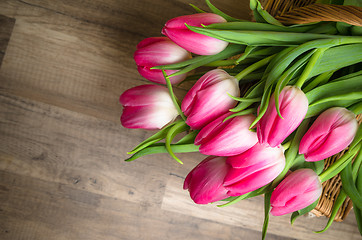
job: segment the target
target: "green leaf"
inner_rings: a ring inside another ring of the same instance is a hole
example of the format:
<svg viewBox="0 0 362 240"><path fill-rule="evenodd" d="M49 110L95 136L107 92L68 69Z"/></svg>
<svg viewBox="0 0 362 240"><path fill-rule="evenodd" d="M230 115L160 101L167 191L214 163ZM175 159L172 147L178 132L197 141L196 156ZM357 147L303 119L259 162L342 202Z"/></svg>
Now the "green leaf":
<svg viewBox="0 0 362 240"><path fill-rule="evenodd" d="M348 110L350 110L352 112L356 115L362 114L362 102L358 102L352 105L348 106Z"/></svg>
<svg viewBox="0 0 362 240"><path fill-rule="evenodd" d="M354 211L358 228L361 235L362 235L362 209L355 207L354 206ZM360 165L359 171L356 182L356 187L359 193L362 193L362 168Z"/></svg>
<svg viewBox="0 0 362 240"><path fill-rule="evenodd" d="M155 143L157 144L153 144L147 148L144 149L134 154L134 155L124 161L130 162L140 157L152 154L161 153L167 153L168 151L164 143ZM199 146L195 146L194 144L180 144L182 145L175 144L171 144L171 149L173 153L195 152L199 152Z"/></svg>
<svg viewBox="0 0 362 240"><path fill-rule="evenodd" d="M344 80L332 82L326 84L318 87L306 93L306 97L308 98L309 105L312 106L316 103L323 101L323 99L330 99L334 101L333 97L338 96L343 96L352 92L358 92L362 91L362 87L361 83L362 79L362 75L358 76L357 76ZM346 100L346 101L351 100L349 99L347 100L343 97L342 99L337 100L342 101ZM354 98L350 99L353 100L356 98ZM325 103L324 101L323 104Z"/></svg>
<svg viewBox="0 0 362 240"><path fill-rule="evenodd" d="M290 220L292 225L293 225L295 221L298 217L303 215L309 212L315 208L317 206L319 199L315 201L315 202L308 206L300 210L296 211L292 213L291 218Z"/></svg>
<svg viewBox="0 0 362 240"><path fill-rule="evenodd" d="M190 3L189 5L197 12L200 13L205 13L207 12L203 10L193 4Z"/></svg>
<svg viewBox="0 0 362 240"><path fill-rule="evenodd" d="M187 144L194 143L194 141L196 137L199 132L198 130L193 130L195 131L192 131L186 135L181 139L176 143L178 144Z"/></svg>
<svg viewBox="0 0 362 240"><path fill-rule="evenodd" d="M358 43L354 44L351 44L338 46L329 48L324 53L317 67L313 68L310 74L310 77L316 76L322 73L332 71L348 66L358 63L362 61L362 51L359 49L362 49L362 44ZM362 37L357 37L360 38Z"/></svg>
<svg viewBox="0 0 362 240"><path fill-rule="evenodd" d="M338 212L338 211L343 204L347 196L343 190L341 190L337 198L334 203L331 214L325 227L325 228L319 231L316 231L316 233L322 233L326 231L332 224Z"/></svg>
<svg viewBox="0 0 362 240"><path fill-rule="evenodd" d="M362 210L358 208L355 207L353 208L357 224L360 234L362 235Z"/></svg>
<svg viewBox="0 0 362 240"><path fill-rule="evenodd" d="M179 71L176 72L170 75L170 77L175 76L189 72L197 68L212 62L223 59L231 57L242 52L245 48L245 46L239 45L230 44L226 49L219 53L214 55L204 56L201 57L206 57L202 59L202 60L187 66Z"/></svg>
<svg viewBox="0 0 362 240"><path fill-rule="evenodd" d="M341 38L340 36L323 34L307 33L282 32L270 31L250 31L228 30L223 30L198 27L191 26L186 24L189 29L195 32L212 37L225 41L232 43L245 45L258 46L276 46L297 45L302 44L306 42L318 39L337 39ZM344 37L347 38L361 38L359 37Z"/></svg>
<svg viewBox="0 0 362 240"><path fill-rule="evenodd" d="M181 160L177 158L173 151L172 150L171 143L175 136L180 133L185 131L189 130L190 127L183 121L179 121L181 122L176 123L167 133L165 140L165 146L167 150L171 157L181 164L183 164Z"/></svg>
<svg viewBox="0 0 362 240"><path fill-rule="evenodd" d="M227 30L231 30L248 31L252 30L253 31L266 31L285 32L306 32L311 30L315 28L315 26L311 25L299 25L294 27L290 27L273 25L267 23L253 22L245 21L243 22L231 22L219 23L211 24L204 27L207 28L212 29Z"/></svg>
<svg viewBox="0 0 362 240"><path fill-rule="evenodd" d="M333 177L346 168L347 165L351 163L351 162L358 152L361 145L358 146L360 147L353 149L349 149L345 154L344 152L343 156L338 159L323 172L319 175L321 182L327 181L329 179Z"/></svg>
<svg viewBox="0 0 362 240"><path fill-rule="evenodd" d="M217 8L212 4L211 3L209 0L206 0L206 3L212 12L218 15L219 15L229 22L238 21L245 21L243 20L237 19L230 16L226 14Z"/></svg>
<svg viewBox="0 0 362 240"><path fill-rule="evenodd" d="M312 51L307 54L306 54L295 63L289 68L285 71L277 82L276 87L274 92L275 102L275 106L279 117L283 118L281 115L279 107L279 97L280 93L282 90L294 76L305 64L307 64L308 59L314 54L314 51Z"/></svg>
<svg viewBox="0 0 362 240"><path fill-rule="evenodd" d="M229 119L233 118L237 116L243 116L248 114L252 114L256 112L256 109L248 109L241 111L237 113L231 115L224 119L224 122Z"/></svg>
<svg viewBox="0 0 362 240"><path fill-rule="evenodd" d="M295 161L299 158L297 158L299 146L300 141L308 129L310 119L304 119L297 129L294 133L292 141L289 148L288 149L285 153L285 159L286 163L284 168L282 172L273 180L272 185L275 188L284 177L292 166L294 165L294 161Z"/></svg>
<svg viewBox="0 0 362 240"><path fill-rule="evenodd" d="M142 142L131 151L127 153L129 154L133 154L149 146L150 145L162 140L163 139L166 137L167 133L171 127L175 124L175 123L176 122L172 123L161 130L147 139Z"/></svg>
<svg viewBox="0 0 362 240"><path fill-rule="evenodd" d="M307 113L305 117L306 118L308 118L319 115L319 114L328 109L332 107L343 107L348 108L359 101L360 100L338 100L334 101L331 101L316 105L309 106Z"/></svg>
<svg viewBox="0 0 362 240"><path fill-rule="evenodd" d="M172 85L169 78L166 73L165 70L162 70L168 90L174 106L176 109L179 115L183 120L184 121L186 121L186 117L182 111L180 105L179 106L179 101L175 95L173 91Z"/></svg>
<svg viewBox="0 0 362 240"><path fill-rule="evenodd" d="M336 95L324 98L316 101L312 104L309 105L312 106L319 104L325 103L330 101L343 100L355 100L362 99L362 91L358 91L360 92L352 92Z"/></svg>
<svg viewBox="0 0 362 240"><path fill-rule="evenodd" d="M252 87L251 87L245 95L246 98L255 98L260 97L262 96L265 82L264 81L260 81L257 83ZM234 108L229 110L232 112L238 112L242 111L254 103L250 102L241 102Z"/></svg>
<svg viewBox="0 0 362 240"><path fill-rule="evenodd" d="M324 161L323 160L319 161L313 162L308 162L304 161L296 167L301 168L307 168L311 169L318 175L322 173L324 168ZM292 166L295 167L295 165Z"/></svg>
<svg viewBox="0 0 362 240"><path fill-rule="evenodd" d="M361 143L362 139L362 124L360 124L358 128L357 132L352 142L349 147L350 149L354 149L355 147Z"/></svg>
<svg viewBox="0 0 362 240"><path fill-rule="evenodd" d="M352 173L352 165L350 162L341 172L340 177L341 175L342 185L343 189L348 196L349 196L352 201L354 206L360 209L362 209L362 195L358 191L353 180Z"/></svg>
<svg viewBox="0 0 362 240"><path fill-rule="evenodd" d="M260 107L258 115L254 121L252 123L249 128L253 128L257 123L263 116L266 112L268 107L269 102L272 89L273 88L268 88L270 89L267 89L262 98Z"/></svg>
<svg viewBox="0 0 362 240"><path fill-rule="evenodd" d="M357 52L358 46L353 44L350 45L354 47L345 48L349 45L344 46L340 46L339 45L351 43L355 41L361 41L362 38L354 38L352 39L348 38L342 37L339 39L323 39L310 41L303 44L297 47L286 49L279 54L278 58L275 58L272 66L278 66L271 69L267 76L267 81L265 87L265 89L269 88L274 82L278 80L288 66L298 57L304 53L316 48L329 48L323 55L318 67L314 68L309 75L310 79L312 77L328 71L335 70L347 64L350 65L357 61L361 61L362 55L359 55L359 53L351 53L351 51ZM352 54L351 58L354 60L344 60L345 56L349 56L349 54ZM342 60L335 58L336 57L342 58ZM335 48L332 46L339 46ZM345 55L347 51L348 55ZM338 61L338 64L334 63Z"/></svg>
<svg viewBox="0 0 362 240"><path fill-rule="evenodd" d="M225 59L235 55L244 51L246 47L241 45L229 44L224 50L219 53L214 55L210 55L200 56L194 57L185 61L173 64L163 65L157 66L150 68L153 69L176 70L184 67L188 67L189 70L184 70L183 69L184 73L192 70L196 68L215 61Z"/></svg>
<svg viewBox="0 0 362 240"><path fill-rule="evenodd" d="M319 75L312 80L308 85L303 88L302 87L303 92L308 92L313 89L315 88L322 83L326 83L331 77L335 71L328 71L330 72L325 72Z"/></svg>
<svg viewBox="0 0 362 240"><path fill-rule="evenodd" d="M275 56L275 55L275 54L262 59L259 61L253 64L252 64L244 69L234 77L239 81L249 74L256 70L261 68L269 63Z"/></svg>
<svg viewBox="0 0 362 240"><path fill-rule="evenodd" d="M253 11L256 21L261 22L266 22L275 25L283 26L282 24L273 17L266 11L262 8L262 6L258 0L250 0L250 9Z"/></svg>

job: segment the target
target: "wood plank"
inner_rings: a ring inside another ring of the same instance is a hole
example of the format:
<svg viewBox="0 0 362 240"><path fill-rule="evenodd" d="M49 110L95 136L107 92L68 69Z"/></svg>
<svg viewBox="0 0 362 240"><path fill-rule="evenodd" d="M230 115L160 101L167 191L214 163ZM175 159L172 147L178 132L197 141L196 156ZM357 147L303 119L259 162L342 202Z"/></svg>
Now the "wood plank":
<svg viewBox="0 0 362 240"><path fill-rule="evenodd" d="M209 220L217 221L224 224L228 224L257 231L261 229L264 219L264 205L262 196L251 198L227 207L217 208L219 204L199 205L194 204L190 198L187 191L180 191L180 187L183 183L183 179L176 176L171 176L167 182L165 193L162 204L162 209L182 214L186 213L192 216ZM357 226L352 212L342 224L338 223L334 223L324 234L317 234L312 231L322 230L327 222L327 218L323 217L318 218L309 216L304 216L297 219L293 226L290 225L290 215L280 216L277 217L271 216L269 223L268 233L286 237L291 237L295 239L334 240L339 240L343 238L357 240L361 237L357 230Z"/></svg>
<svg viewBox="0 0 362 240"><path fill-rule="evenodd" d="M159 166L166 159L159 156L148 157L148 161L138 161L131 164L121 161L126 158L126 152L143 139L145 133L141 131L125 129L121 127L119 123L114 123L91 117L41 103L8 95L0 97L0 136L0 153L0 169L53 182L72 184L80 189L109 196L138 201L150 194L156 189L160 189L157 194L152 194L152 198L159 202L163 194L164 184ZM166 169L176 163L170 162ZM129 196L128 192L134 193ZM131 182L136 185L127 184Z"/></svg>
<svg viewBox="0 0 362 240"><path fill-rule="evenodd" d="M3 15L0 15L0 66L1 68L1 64L6 51L7 46L10 39L11 34L15 23L15 19L7 17Z"/></svg>
<svg viewBox="0 0 362 240"><path fill-rule="evenodd" d="M8 91L17 95L33 99L115 122L119 121L120 107L117 100L119 95L128 88L138 85L151 83L139 75L132 57L137 43L145 37L160 36L160 32L163 25L168 19L179 15L193 13L192 9L182 2L174 1L161 1L156 3L145 1L138 2L131 4L127 1L107 1L103 4L92 1L85 1L77 2L77 6L86 11L78 11L72 0L56 4L51 1L12 1L8 0L0 2L0 13L17 19L13 33L13 37L8 46L6 61L1 70L2 87ZM160 14L161 6L171 9L167 14ZM176 92L180 98L185 94L185 90L180 90ZM227 7L231 2L225 1ZM190 85L182 85L183 89Z"/></svg>
<svg viewBox="0 0 362 240"><path fill-rule="evenodd" d="M70 185L50 182L0 171L0 210L0 239L36 239L40 240L63 239L116 239L129 240L138 239L142 240L163 239L232 239L256 239L260 236L260 232L218 223L162 210L153 206L151 200L143 201L140 205L119 199L96 194L74 188ZM268 239L275 240L286 240L291 239L276 236L271 234Z"/></svg>
<svg viewBox="0 0 362 240"><path fill-rule="evenodd" d="M0 4L0 14L16 20L0 72L0 239L146 239L208 239L260 239L263 210L262 198L254 198L221 210L213 205L207 206L195 206L181 186L187 173L204 157L200 154L179 154L185 165L180 165L164 154L153 155L128 163L121 161L127 157L126 152L150 135L148 131L123 129L118 121L122 110L118 102L118 95L132 86L150 83L138 75L132 57L136 44L145 37L159 36L162 25L170 18L193 12L185 0L127 1L123 0L83 1L65 0L61 1L43 0L2 0ZM347 239L360 239L352 213L345 222L333 225L329 231L322 235L312 234L311 230L319 230L326 223L325 219L300 219L291 228L288 217L272 218L268 238L284 240L293 239L335 239L343 237ZM231 15L249 18L248 0L214 0L214 4ZM176 93L180 96L186 93L187 85L176 89ZM195 4L205 9L204 0L194 0Z"/></svg>

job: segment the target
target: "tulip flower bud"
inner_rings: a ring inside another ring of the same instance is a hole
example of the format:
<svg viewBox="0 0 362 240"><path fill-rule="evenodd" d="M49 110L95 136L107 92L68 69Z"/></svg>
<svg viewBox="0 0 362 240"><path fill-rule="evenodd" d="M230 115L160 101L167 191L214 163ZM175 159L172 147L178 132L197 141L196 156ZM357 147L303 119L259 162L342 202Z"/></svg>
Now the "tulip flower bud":
<svg viewBox="0 0 362 240"><path fill-rule="evenodd" d="M310 162L322 160L331 156L345 149L353 140L358 128L358 123L353 112L341 107L335 107L327 110L320 114L306 133L301 140L299 150L299 154L304 154L305 160Z"/></svg>
<svg viewBox="0 0 362 240"><path fill-rule="evenodd" d="M263 116L258 123L257 131L259 142L263 144L267 144L273 147L277 146L283 142L300 124L304 118L307 112L308 108L308 100L303 91L298 88L294 86L285 86L279 96L279 108L283 119L279 117L276 109L275 102L274 93L272 96L269 103L267 110Z"/></svg>
<svg viewBox="0 0 362 240"><path fill-rule="evenodd" d="M210 156L197 165L187 176L184 183L184 190L188 189L191 197L195 203L200 204L206 204L224 199L228 197L226 193L227 191L223 186L223 180L226 174L230 167L225 161L227 159L224 157L220 157Z"/></svg>
<svg viewBox="0 0 362 240"><path fill-rule="evenodd" d="M228 192L227 194L231 196L238 196L255 190L266 185L272 181L281 173L285 166L285 158L283 148L280 146L272 148L258 143L253 146L253 147L241 154L227 158L226 162L233 167L228 172L224 180L224 185Z"/></svg>
<svg viewBox="0 0 362 240"><path fill-rule="evenodd" d="M150 37L152 38L147 38L142 41L137 45L137 49L134 54L134 59L137 65L139 73L145 78L153 82L165 84L166 83L163 75L162 70L156 69L149 69L154 66L170 64L181 62L191 58L191 54L187 51L176 44L166 37ZM176 84L180 82L185 79L187 74L186 73L169 78L172 84ZM167 76L178 71L176 70L165 70Z"/></svg>
<svg viewBox="0 0 362 240"><path fill-rule="evenodd" d="M196 14L177 17L172 19L167 22L162 30L162 34L166 35L168 37L177 44L183 48L193 53L200 55L213 55L219 53L227 47L228 43L224 41L211 37L194 32L188 29L185 24L192 26L198 27L202 27L202 25L209 25L215 23L219 23L226 22L226 20L220 16L216 14L210 13L200 13Z"/></svg>
<svg viewBox="0 0 362 240"><path fill-rule="evenodd" d="M250 131L249 128L250 124L255 120L255 116L251 114L242 116L237 116L224 122L225 117L232 115L230 113L226 113L205 126L199 133L195 139L195 145L200 145L199 151L203 154L207 155L226 156L231 156L239 154L244 152L256 144L258 141L256 132Z"/></svg>
<svg viewBox="0 0 362 240"><path fill-rule="evenodd" d="M231 98L228 94L239 98L240 92L237 79L229 75L228 73L221 69L215 69L208 72L201 77L188 92L184 98L181 105L181 109L187 117L186 123L193 129L200 129L213 120L223 114L236 105L236 101Z"/></svg>
<svg viewBox="0 0 362 240"><path fill-rule="evenodd" d="M320 196L322 192L322 186L318 176L313 170L309 169L298 169L289 175L276 187L271 196L271 200L270 201L272 209L271 210L271 215L278 216L290 213L304 208L310 205L316 201Z"/></svg>
<svg viewBox="0 0 362 240"><path fill-rule="evenodd" d="M121 122L124 127L129 128L156 129L160 129L167 124L172 121L178 116L178 112L174 105L167 88L162 86L154 85L142 85L126 90L120 97L120 102L124 108L121 118Z"/></svg>

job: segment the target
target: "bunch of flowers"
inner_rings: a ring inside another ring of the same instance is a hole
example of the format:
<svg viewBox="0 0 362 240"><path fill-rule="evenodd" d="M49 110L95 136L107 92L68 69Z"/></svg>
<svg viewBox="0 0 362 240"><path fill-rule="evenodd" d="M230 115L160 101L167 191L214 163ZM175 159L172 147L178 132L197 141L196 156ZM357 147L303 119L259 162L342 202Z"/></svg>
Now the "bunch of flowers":
<svg viewBox="0 0 362 240"><path fill-rule="evenodd" d="M199 152L208 156L189 173L184 182L184 189L188 190L193 201L198 204L206 204L225 200L223 207L247 198L263 194L265 198L265 221L267 224L270 214L277 216L292 213L291 221L315 208L322 191L322 183L341 172L343 186L324 232L328 228L345 198L349 196L353 203L359 228L362 233L362 132L355 117L362 112L362 45L361 28L334 22L323 22L302 25L284 26L265 11L257 0L250 0L250 6L257 22L252 22L234 18L222 12L207 0L211 13L206 12L192 5L198 13L169 20L162 29L163 37L151 37L140 42L134 55L139 73L154 84L138 86L125 91L119 99L124 108L121 118L122 125L127 128L158 129L159 131L141 143L130 152L132 156L125 161L130 161L149 154L167 152L177 161L182 163L175 153L184 152ZM197 80L181 102L174 94L172 85ZM324 160L348 147L346 153L328 168L324 170ZM178 142L173 141L177 134L185 134ZM264 238L268 224L263 225Z"/></svg>

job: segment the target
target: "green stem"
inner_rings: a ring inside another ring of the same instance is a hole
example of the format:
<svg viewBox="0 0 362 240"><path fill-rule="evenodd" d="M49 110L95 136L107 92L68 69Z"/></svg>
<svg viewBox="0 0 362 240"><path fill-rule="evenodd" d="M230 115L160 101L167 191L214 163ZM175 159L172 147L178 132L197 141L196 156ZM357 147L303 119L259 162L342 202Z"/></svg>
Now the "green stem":
<svg viewBox="0 0 362 240"><path fill-rule="evenodd" d="M312 71L315 65L319 65L318 64L323 54L328 48L318 48L309 61L303 72L295 85L301 89L304 83L308 78L308 77Z"/></svg>
<svg viewBox="0 0 362 240"><path fill-rule="evenodd" d="M288 150L290 146L292 141L289 141L284 144L282 144L282 146L284 150L284 151Z"/></svg>
<svg viewBox="0 0 362 240"><path fill-rule="evenodd" d="M254 114L257 110L254 108L249 108L251 109L247 109L231 115L224 119L224 122L229 119L233 118L237 116L241 116L249 114ZM253 129L248 129L251 130Z"/></svg>
<svg viewBox="0 0 362 240"><path fill-rule="evenodd" d="M179 114L184 121L186 121L186 117L182 111L179 104L177 99L175 95L174 94L170 80L168 76L165 71L166 70L162 70L162 72L166 81L167 89L168 87L169 93L170 95L174 105Z"/></svg>
<svg viewBox="0 0 362 240"><path fill-rule="evenodd" d="M234 77L238 80L239 81L244 77L250 73L268 64L271 60L276 54L274 54L272 55L267 57L253 64L246 68Z"/></svg>
<svg viewBox="0 0 362 240"><path fill-rule="evenodd" d="M212 67L227 66L236 65L236 60L217 60L219 61L216 61L203 65L207 67Z"/></svg>
<svg viewBox="0 0 362 240"><path fill-rule="evenodd" d="M333 75L334 71L329 71L331 72L326 72L319 75L312 81L303 89L304 92L308 92L313 89L321 83L327 80Z"/></svg>
<svg viewBox="0 0 362 240"><path fill-rule="evenodd" d="M308 128L310 119L305 119L300 125L297 130L289 147L288 151L286 151L285 155L285 159L286 163L284 168L282 172L276 177L272 183L272 187L276 187L279 183L282 180L289 170L293 165L296 158L298 154L299 144L301 139Z"/></svg>
<svg viewBox="0 0 362 240"><path fill-rule="evenodd" d="M328 180L336 175L346 167L352 160L354 156L358 153L359 149L360 148L355 148L351 150L346 152L343 156L336 161L327 169L319 175L320 181L323 182L327 181Z"/></svg>
<svg viewBox="0 0 362 240"><path fill-rule="evenodd" d="M265 193L264 198L264 221L262 231L262 240L264 240L266 237L269 221L270 214L270 210L271 206L270 202L272 191Z"/></svg>

